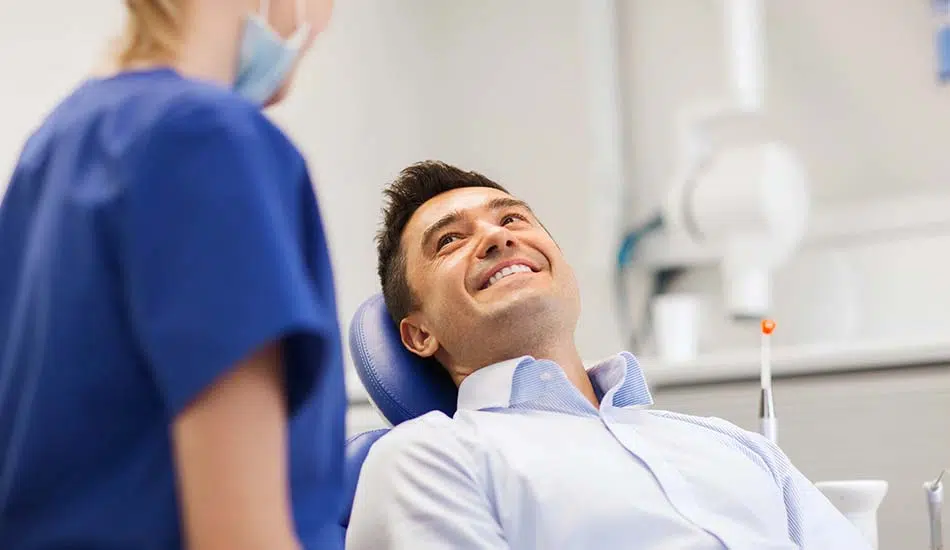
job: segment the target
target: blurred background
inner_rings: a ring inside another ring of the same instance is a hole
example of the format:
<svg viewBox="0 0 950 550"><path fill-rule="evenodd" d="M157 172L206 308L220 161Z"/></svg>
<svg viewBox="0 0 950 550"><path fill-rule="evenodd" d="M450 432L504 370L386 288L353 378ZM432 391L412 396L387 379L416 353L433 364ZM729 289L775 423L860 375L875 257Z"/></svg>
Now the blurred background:
<svg viewBox="0 0 950 550"><path fill-rule="evenodd" d="M378 289L373 237L379 221L381 190L406 164L425 159L440 159L494 178L532 205L577 269L585 308L576 338L583 355L593 360L633 346L656 390L658 407L696 414L721 416L755 429L760 336L757 323L735 315L723 293L723 249L684 239L669 227L642 234L624 277L626 293L618 293L616 259L621 238L662 210L684 167L683 134L698 115L736 95L737 44L730 38L723 1L702 0L338 0L332 22L301 69L293 96L270 114L299 143L313 171L335 262L341 324L346 328L357 307ZM718 147L777 140L792 151L806 174L809 206L787 254L770 265L771 298L766 313L778 322L772 351L784 449L812 479L883 478L892 484L881 511L881 548L924 548L927 516L920 484L950 464L950 184L950 92L940 80L935 35L943 22L928 1L769 0L754 53L761 60L761 107L715 117L703 125L703 141ZM120 29L124 10L117 0L0 0L0 192L5 186L24 139L58 100L90 72L107 46L101 38ZM349 433L383 425L351 374ZM672 273L662 291L687 300L680 308L657 306L657 273ZM661 344L659 317L684 330L686 342Z"/></svg>

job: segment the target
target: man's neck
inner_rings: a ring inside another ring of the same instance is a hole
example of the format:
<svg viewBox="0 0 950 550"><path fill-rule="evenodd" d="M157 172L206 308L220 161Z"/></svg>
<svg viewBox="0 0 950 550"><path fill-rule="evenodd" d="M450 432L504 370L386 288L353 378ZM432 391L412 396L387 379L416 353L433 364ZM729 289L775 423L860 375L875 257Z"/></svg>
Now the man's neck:
<svg viewBox="0 0 950 550"><path fill-rule="evenodd" d="M568 339L564 342L554 343L538 346L534 349L522 348L516 353L498 360L481 364L473 368L467 368L449 369L457 387L470 374L481 368L499 361L525 355L529 355L539 360L549 360L559 365L567 378L594 407L599 407L599 401L579 353L572 339Z"/></svg>
<svg viewBox="0 0 950 550"><path fill-rule="evenodd" d="M558 364L564 372L566 377L595 408L599 408L599 400L584 366L583 362L575 346L570 341L570 346L565 346L566 349L554 349L549 352L539 352L531 355L538 359L543 359L552 361Z"/></svg>

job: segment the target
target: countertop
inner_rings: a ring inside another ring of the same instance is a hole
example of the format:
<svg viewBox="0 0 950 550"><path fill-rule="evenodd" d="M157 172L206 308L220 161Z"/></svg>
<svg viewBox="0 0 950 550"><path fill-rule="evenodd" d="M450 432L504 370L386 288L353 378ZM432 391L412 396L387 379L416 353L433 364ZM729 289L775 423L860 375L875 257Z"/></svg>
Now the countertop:
<svg viewBox="0 0 950 550"><path fill-rule="evenodd" d="M773 347L771 353L773 378L829 373L841 373L875 369L898 368L917 365L950 364L950 340L938 341L932 339L916 341L871 341L787 347ZM638 358L651 386L657 387L758 379L760 364L760 350L754 350L704 354L693 360L678 362L664 362L658 359L644 356Z"/></svg>

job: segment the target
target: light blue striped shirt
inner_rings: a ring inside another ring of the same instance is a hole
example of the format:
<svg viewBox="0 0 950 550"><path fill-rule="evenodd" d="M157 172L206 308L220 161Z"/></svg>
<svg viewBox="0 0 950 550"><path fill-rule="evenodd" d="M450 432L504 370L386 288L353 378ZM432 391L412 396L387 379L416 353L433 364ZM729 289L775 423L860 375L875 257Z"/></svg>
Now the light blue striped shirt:
<svg viewBox="0 0 950 550"><path fill-rule="evenodd" d="M585 399L554 362L524 357L485 367L466 378L459 388L458 411L453 418L433 412L400 425L375 444L362 468L348 531L347 548L357 550L507 549L524 550L702 549L771 550L800 548L845 550L870 548L857 531L769 440L720 419L695 417L652 409L653 399L636 358L623 352L587 371L601 402L599 409Z"/></svg>

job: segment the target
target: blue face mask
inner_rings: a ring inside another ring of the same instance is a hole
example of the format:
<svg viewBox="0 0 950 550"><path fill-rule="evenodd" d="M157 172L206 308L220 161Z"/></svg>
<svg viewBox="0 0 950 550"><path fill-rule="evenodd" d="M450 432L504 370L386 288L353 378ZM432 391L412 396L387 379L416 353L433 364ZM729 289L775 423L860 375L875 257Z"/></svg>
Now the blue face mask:
<svg viewBox="0 0 950 550"><path fill-rule="evenodd" d="M270 27L267 16L269 0L263 0L260 14L249 14L245 21L236 76L233 88L236 92L256 104L263 105L284 85L310 32L309 26L302 21L301 1L297 2L298 18L300 22L297 29L289 39L285 40Z"/></svg>

